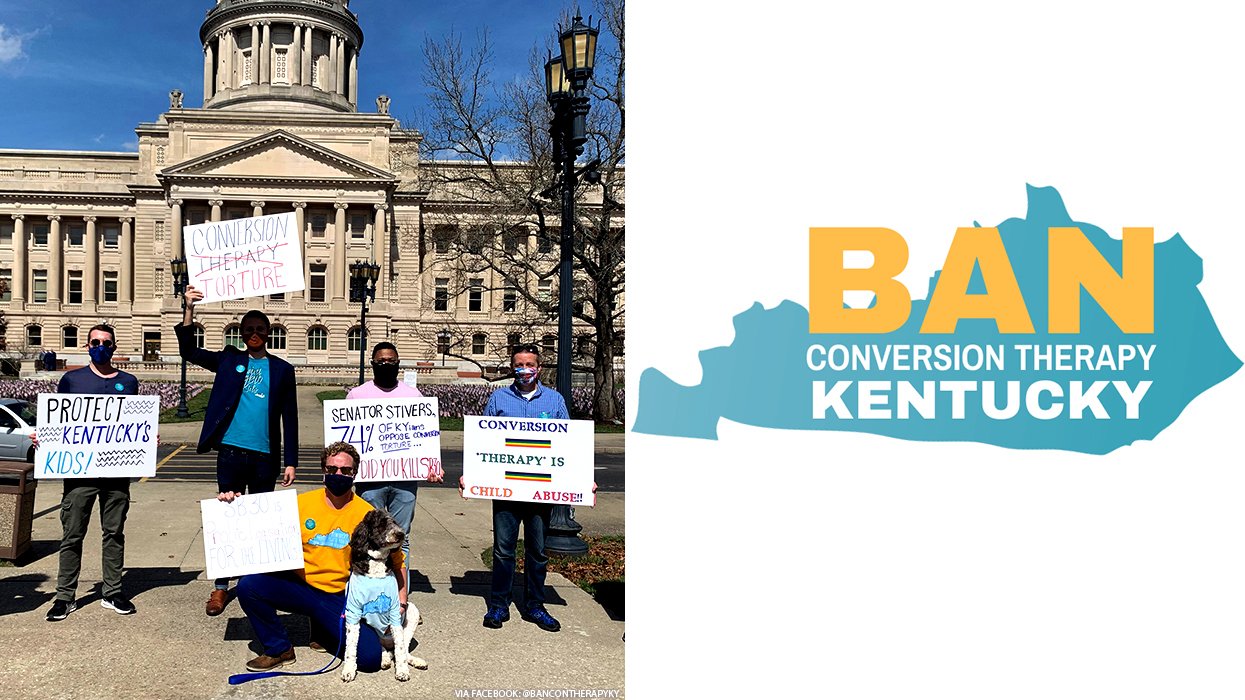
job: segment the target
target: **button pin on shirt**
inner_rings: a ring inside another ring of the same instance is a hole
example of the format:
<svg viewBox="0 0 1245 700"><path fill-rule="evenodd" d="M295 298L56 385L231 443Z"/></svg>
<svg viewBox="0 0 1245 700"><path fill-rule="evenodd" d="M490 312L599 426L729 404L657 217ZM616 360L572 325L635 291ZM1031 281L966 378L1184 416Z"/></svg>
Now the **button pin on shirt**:
<svg viewBox="0 0 1245 700"><path fill-rule="evenodd" d="M240 364L236 366L236 370L239 374L245 371L245 366Z"/></svg>

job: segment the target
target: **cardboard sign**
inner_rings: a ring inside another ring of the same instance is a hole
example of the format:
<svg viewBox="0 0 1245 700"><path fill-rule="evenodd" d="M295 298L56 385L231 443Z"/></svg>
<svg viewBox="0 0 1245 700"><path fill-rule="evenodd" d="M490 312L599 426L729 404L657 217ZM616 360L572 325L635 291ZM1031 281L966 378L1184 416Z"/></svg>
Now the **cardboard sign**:
<svg viewBox="0 0 1245 700"><path fill-rule="evenodd" d="M471 498L539 502L577 506L595 506L595 495L592 491L594 472L594 426L593 421L526 418L464 416L464 495Z"/></svg>
<svg viewBox="0 0 1245 700"><path fill-rule="evenodd" d="M436 398L333 400L324 402L324 440L326 445L338 441L350 442L360 452L361 462L356 482L425 480L431 472L442 472L438 404Z"/></svg>
<svg viewBox="0 0 1245 700"><path fill-rule="evenodd" d="M214 498L200 501L202 517L207 577L213 579L259 573L301 569L304 565L297 494L293 489L244 495L227 504Z"/></svg>
<svg viewBox="0 0 1245 700"><path fill-rule="evenodd" d="M35 479L127 477L147 477L155 475L159 411L159 398L154 396L42 393L37 396L37 426L38 444L35 457Z"/></svg>
<svg viewBox="0 0 1245 700"><path fill-rule="evenodd" d="M190 225L182 229L191 285L204 293L204 303L298 291L305 288L296 213L288 212L257 217Z"/></svg>

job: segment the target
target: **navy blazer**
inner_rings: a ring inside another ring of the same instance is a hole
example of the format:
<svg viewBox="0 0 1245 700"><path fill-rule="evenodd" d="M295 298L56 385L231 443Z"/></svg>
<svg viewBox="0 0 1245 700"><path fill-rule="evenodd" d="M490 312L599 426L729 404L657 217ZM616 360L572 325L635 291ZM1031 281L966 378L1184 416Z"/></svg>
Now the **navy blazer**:
<svg viewBox="0 0 1245 700"><path fill-rule="evenodd" d="M196 346L193 327L179 323L174 328L178 340L180 356L185 360L215 373L215 377L197 449L200 454L219 447L238 407L250 358L248 353L228 345L221 351L209 351ZM283 466L280 459L283 432L285 445L284 466L297 466L299 439L294 367L284 360L269 353L270 395L268 403L268 430L270 445L269 459L279 473Z"/></svg>

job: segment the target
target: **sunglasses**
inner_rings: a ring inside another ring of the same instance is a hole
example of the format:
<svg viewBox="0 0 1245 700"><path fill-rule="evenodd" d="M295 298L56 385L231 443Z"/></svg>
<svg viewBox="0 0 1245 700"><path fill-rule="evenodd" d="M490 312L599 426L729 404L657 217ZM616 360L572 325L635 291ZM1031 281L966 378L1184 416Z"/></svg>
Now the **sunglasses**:
<svg viewBox="0 0 1245 700"><path fill-rule="evenodd" d="M357 467L326 466L328 465L322 467L322 471L326 474L330 474L339 473L346 476L354 476L357 472Z"/></svg>
<svg viewBox="0 0 1245 700"><path fill-rule="evenodd" d="M380 365L390 365L388 366L398 365L400 361L396 359L381 359L373 360L373 364Z"/></svg>
<svg viewBox="0 0 1245 700"><path fill-rule="evenodd" d="M105 348L110 348L114 346L114 341L105 339L101 341L101 340L97 338L95 339L91 339L89 342L90 347L98 347L102 344Z"/></svg>

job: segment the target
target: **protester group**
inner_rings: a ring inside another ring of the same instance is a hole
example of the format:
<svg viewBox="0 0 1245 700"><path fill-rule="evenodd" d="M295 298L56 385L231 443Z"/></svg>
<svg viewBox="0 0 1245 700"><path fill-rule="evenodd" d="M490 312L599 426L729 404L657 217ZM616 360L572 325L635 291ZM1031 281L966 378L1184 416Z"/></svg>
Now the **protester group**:
<svg viewBox="0 0 1245 700"><path fill-rule="evenodd" d="M235 580L218 578L204 607L207 616L218 616L236 598L264 651L245 665L249 671L262 672L295 663L295 652L278 612L305 614L310 621L312 651L341 654L343 639L342 618L350 569L350 547L328 537L337 530L351 534L371 509L384 509L406 533L400 552L398 601L405 619L409 588L410 532L417 496L417 481L355 481L362 457L350 442L334 442L323 449L319 467L323 486L297 496L302 537L303 569L251 574ZM240 321L244 349L228 345L218 351L198 347L194 336L193 307L205 295L192 286L186 290L183 321L174 327L182 359L215 374L196 450L216 453L217 499L224 502L294 484L298 466L299 431L294 365L268 352L270 321L261 310L249 310ZM95 501L99 500L102 537L102 606L125 616L138 611L122 590L126 517L130 504L130 478L65 478L61 509L62 534L56 595L45 619L62 622L75 610L83 542ZM492 582L482 625L498 629L509 620L519 526L524 528L524 595L518 606L521 618L553 633L561 627L545 608L544 587L548 563L544 544L551 504L492 499L493 534ZM512 347L513 383L492 393L482 415L560 419L569 419L565 398L539 381L540 349L533 344ZM63 374L57 393L137 395L139 379L111 364L118 340L112 328L103 324L90 328L87 341L90 364ZM420 390L399 380L399 354L394 344L381 341L371 351L372 380L350 390L347 400L421 398ZM366 625L358 641L358 669L371 671L380 667L382 646L387 641ZM427 481L440 483L445 475L439 467L429 470Z"/></svg>

